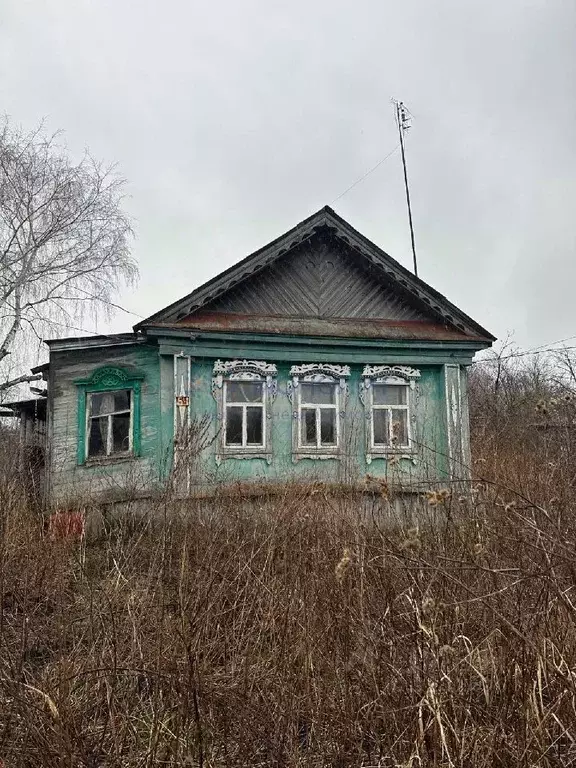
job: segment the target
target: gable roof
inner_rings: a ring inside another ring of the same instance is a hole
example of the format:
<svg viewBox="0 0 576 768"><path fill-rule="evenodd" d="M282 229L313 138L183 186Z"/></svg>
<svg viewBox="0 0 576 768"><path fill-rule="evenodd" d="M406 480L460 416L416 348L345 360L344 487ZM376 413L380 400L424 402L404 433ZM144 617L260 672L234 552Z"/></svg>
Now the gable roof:
<svg viewBox="0 0 576 768"><path fill-rule="evenodd" d="M465 335L491 342L496 338L429 285L414 275L339 216L330 206L326 206L290 230L210 280L186 296L135 325L134 331L142 330L147 327L175 325L186 319L186 325L191 324L194 314L206 309L226 293L272 264L322 231L328 231L332 236L341 241L382 277L390 287L403 297L409 300L432 320L454 329Z"/></svg>

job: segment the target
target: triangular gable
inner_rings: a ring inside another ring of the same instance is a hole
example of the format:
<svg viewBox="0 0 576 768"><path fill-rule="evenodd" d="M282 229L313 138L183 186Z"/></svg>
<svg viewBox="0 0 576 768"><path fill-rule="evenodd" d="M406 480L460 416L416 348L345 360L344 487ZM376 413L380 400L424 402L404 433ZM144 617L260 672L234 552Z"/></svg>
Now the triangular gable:
<svg viewBox="0 0 576 768"><path fill-rule="evenodd" d="M313 238L278 259L247 280L205 305L204 311L287 317L344 318L429 321L432 316L407 297L401 296L389 282L369 267L365 260L336 238L318 232Z"/></svg>
<svg viewBox="0 0 576 768"><path fill-rule="evenodd" d="M353 228L330 208L325 207L288 232L206 283L190 294L135 326L135 330L150 325L180 322L201 310L262 315L370 318L440 322L465 333L491 341L494 337L440 294L410 272Z"/></svg>

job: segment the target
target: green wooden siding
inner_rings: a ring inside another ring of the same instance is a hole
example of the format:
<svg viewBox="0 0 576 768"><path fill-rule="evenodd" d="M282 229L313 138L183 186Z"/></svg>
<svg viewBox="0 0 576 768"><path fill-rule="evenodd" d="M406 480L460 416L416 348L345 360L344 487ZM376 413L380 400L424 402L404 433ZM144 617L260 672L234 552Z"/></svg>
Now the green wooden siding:
<svg viewBox="0 0 576 768"><path fill-rule="evenodd" d="M270 410L272 457L270 464L263 458L226 458L218 465L216 440L202 452L188 476L191 486L209 486L240 481L276 481L314 479L341 481L360 479L368 474L417 488L424 482L445 479L468 462L469 449L466 394L466 372L461 362L469 363L474 350L460 346L385 343L367 345L361 339L356 346L338 339L315 339L304 345L301 338L235 338L217 341L209 334L199 340L166 335L162 338L138 344L53 352L51 357L49 430L51 447L48 465L52 500L62 501L93 493L116 495L132 492L144 493L165 486L173 467L175 390L174 354L183 354L191 357L190 414L193 420L208 415L214 440L217 428L217 404L211 392L214 360L255 359L276 363L278 391ZM287 395L291 364L334 362L350 366L349 393L344 421L343 450L340 458L292 460L292 405ZM85 417L82 411L83 382L104 366L117 366L133 372L141 387L139 426L139 455L126 459L82 464L77 450ZM417 448L415 459L375 457L369 465L366 460L365 413L358 391L365 363L402 364L418 368L415 433Z"/></svg>
<svg viewBox="0 0 576 768"><path fill-rule="evenodd" d="M351 375L348 381L349 393L343 425L343 452L339 458L319 459L304 458L293 462L292 447L293 409L287 394L290 364L278 364L278 393L271 407L272 431L272 460L269 465L264 459L225 458L219 467L216 463L216 430L211 431L215 442L203 452L200 471L192 481L200 484L251 481L298 479L319 479L329 481L342 481L361 478L367 474L384 477L409 485L445 476L448 468L448 452L442 366L421 366L415 417L416 421L415 439L418 447L414 461L404 458L395 459L391 462L384 458L374 458L370 465L365 462L365 411L359 396L362 366L351 366ZM207 413L215 427L217 423L216 403L211 392L213 359L192 361L191 413L193 418L199 419Z"/></svg>

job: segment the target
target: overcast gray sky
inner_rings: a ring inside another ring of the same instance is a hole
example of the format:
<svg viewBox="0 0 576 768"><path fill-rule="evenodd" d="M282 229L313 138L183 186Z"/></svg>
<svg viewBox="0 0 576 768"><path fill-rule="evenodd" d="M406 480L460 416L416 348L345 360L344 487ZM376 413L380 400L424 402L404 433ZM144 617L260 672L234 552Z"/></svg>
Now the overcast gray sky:
<svg viewBox="0 0 576 768"><path fill-rule="evenodd" d="M576 334L575 284L576 122L576 3L572 0L359 0L197 2L190 0L3 0L0 7L0 109L28 128L46 117L48 129L64 128L69 147L75 151L87 146L99 158L117 163L129 183L129 206L138 234L133 250L142 271L138 290L121 294L121 304L141 315L152 314L327 204L407 267L411 260L399 151L338 201L333 200L398 144L390 97L402 98L414 114L407 150L421 276L500 338L510 330L519 344L530 347ZM121 314L98 330L128 330L138 318Z"/></svg>

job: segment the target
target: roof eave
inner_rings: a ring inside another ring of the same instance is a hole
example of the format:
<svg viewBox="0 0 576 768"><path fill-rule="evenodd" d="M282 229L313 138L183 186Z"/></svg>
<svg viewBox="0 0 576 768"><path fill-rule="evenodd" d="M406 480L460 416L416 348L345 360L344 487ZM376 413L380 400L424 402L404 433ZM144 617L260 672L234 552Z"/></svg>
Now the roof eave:
<svg viewBox="0 0 576 768"><path fill-rule="evenodd" d="M45 340L51 352L71 349L105 347L125 345L130 345L136 343L141 343L146 340L142 335L134 333L125 333L127 334L105 335L98 335L82 337L73 337Z"/></svg>
<svg viewBox="0 0 576 768"><path fill-rule="evenodd" d="M261 331L233 330L228 331L161 324L149 324L143 330L151 337L156 338L164 336L190 340L195 342L218 338L224 340L242 339L247 340L258 340L276 344L284 344L289 339L303 345L308 345L312 342L316 344L343 344L347 346L356 345L361 346L365 344L370 346L385 343L398 348L405 347L423 346L431 348L447 347L452 348L472 349L479 351L490 347L492 343L490 339L478 337L465 337L461 339L403 338L394 338L359 336L355 337L343 336L330 336L303 334L295 335L280 333L268 333Z"/></svg>

